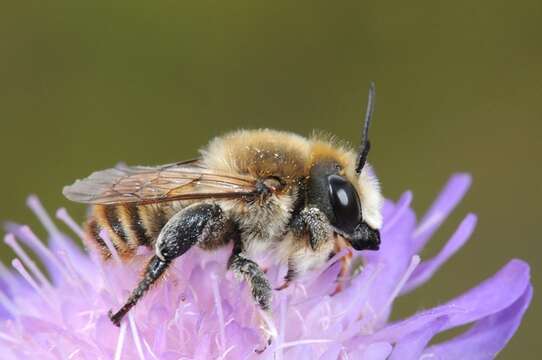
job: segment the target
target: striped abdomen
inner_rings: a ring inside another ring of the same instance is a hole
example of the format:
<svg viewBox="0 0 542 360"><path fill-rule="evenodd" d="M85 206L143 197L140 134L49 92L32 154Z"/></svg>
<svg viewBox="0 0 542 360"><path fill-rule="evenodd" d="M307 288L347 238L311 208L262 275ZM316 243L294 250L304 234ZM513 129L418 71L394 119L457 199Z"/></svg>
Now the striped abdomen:
<svg viewBox="0 0 542 360"><path fill-rule="evenodd" d="M96 243L105 258L109 258L111 254L100 233L104 231L119 254L124 259L129 258L134 255L138 246L146 246L151 247L154 243L160 231L167 221L169 217L166 210L162 207L157 205L147 205L120 204L116 205L97 205L93 207L91 215L86 224L86 232L90 240Z"/></svg>

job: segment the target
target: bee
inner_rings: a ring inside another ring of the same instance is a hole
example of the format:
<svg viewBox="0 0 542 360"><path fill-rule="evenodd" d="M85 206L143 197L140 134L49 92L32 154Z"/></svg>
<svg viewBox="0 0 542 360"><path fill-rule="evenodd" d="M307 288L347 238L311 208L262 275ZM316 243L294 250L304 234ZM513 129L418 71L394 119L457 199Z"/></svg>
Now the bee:
<svg viewBox="0 0 542 360"><path fill-rule="evenodd" d="M358 250L378 250L380 244L381 212L382 197L377 179L367 162L370 145L368 133L374 106L375 88L371 85L359 151L354 151L317 136L306 138L292 133L265 129L236 131L214 139L202 150L198 159L154 167L136 166L121 166L93 173L88 177L64 188L63 193L70 200L91 205L91 213L85 225L86 238L98 248L106 259L112 256L104 233L124 261L133 257L140 245L155 250L144 268L142 277L122 307L114 313L109 311L110 320L118 327L123 318L155 282L161 278L172 262L195 246L209 251L232 243L232 252L226 267L249 284L254 301L265 313L270 311L272 288L262 269L254 259L261 253L270 254L288 267L282 289L301 274L322 265L338 251L346 247Z"/></svg>

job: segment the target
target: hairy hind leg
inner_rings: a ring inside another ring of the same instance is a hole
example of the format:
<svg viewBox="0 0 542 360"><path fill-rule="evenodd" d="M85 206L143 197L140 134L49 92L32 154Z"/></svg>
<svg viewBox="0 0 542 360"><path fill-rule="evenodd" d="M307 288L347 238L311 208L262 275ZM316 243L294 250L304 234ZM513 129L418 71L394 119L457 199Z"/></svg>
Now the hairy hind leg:
<svg viewBox="0 0 542 360"><path fill-rule="evenodd" d="M146 292L164 273L174 259L182 255L195 245L207 249L220 246L226 243L230 234L235 230L233 222L226 218L218 204L195 204L184 209L177 213L168 221L159 234L156 244L156 253L147 264L142 278L124 305L115 313L109 311L109 317L114 324L119 326L122 319L129 311L143 296Z"/></svg>

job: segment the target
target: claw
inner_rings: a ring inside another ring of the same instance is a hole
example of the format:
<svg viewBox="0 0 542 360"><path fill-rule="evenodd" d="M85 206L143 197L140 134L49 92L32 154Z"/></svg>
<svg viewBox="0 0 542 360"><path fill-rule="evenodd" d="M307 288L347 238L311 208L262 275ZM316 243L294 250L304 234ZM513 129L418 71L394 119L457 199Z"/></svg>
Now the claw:
<svg viewBox="0 0 542 360"><path fill-rule="evenodd" d="M108 316L109 318L115 326L120 327L120 323L121 317L118 316L118 314L113 314L113 311L111 310L108 311Z"/></svg>
<svg viewBox="0 0 542 360"><path fill-rule="evenodd" d="M273 339L272 337L269 337L266 342L267 343L260 348L258 348L254 349L254 352L258 354L260 354L264 352L272 343Z"/></svg>
<svg viewBox="0 0 542 360"><path fill-rule="evenodd" d="M276 291L280 291L285 289L289 287L290 283L289 281L285 281L283 284L275 288Z"/></svg>
<svg viewBox="0 0 542 360"><path fill-rule="evenodd" d="M271 313L264 311L260 311L260 316L261 326L262 332L266 340L264 345L260 348L253 349L255 352L259 354L263 353L272 343L273 339L277 337L277 329L274 323Z"/></svg>
<svg viewBox="0 0 542 360"><path fill-rule="evenodd" d="M353 251L349 250L344 256L340 258L340 270L337 279L337 284L334 291L330 294L333 296L339 293L345 288L345 284L348 278L350 271L351 264L353 256ZM344 247L344 243L339 243L337 251L339 251Z"/></svg>
<svg viewBox="0 0 542 360"><path fill-rule="evenodd" d="M340 280L338 280L339 282L336 286L334 290L330 295L330 296L334 296L339 293L343 290L345 286L344 285L344 281Z"/></svg>

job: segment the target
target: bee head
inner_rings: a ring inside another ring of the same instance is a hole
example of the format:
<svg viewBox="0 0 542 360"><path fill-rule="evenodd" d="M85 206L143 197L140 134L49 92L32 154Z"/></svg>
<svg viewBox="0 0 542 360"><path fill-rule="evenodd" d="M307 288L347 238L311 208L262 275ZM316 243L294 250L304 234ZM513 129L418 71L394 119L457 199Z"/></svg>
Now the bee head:
<svg viewBox="0 0 542 360"><path fill-rule="evenodd" d="M356 187L350 182L346 176L341 175L342 169L338 162L331 160L318 161L311 167L309 183L309 201L323 211L334 228L335 232L342 236L357 250L379 250L380 236L379 229L381 221L379 210L381 197L376 179L368 170L364 170L370 147L368 132L374 108L375 86L372 82L369 89L368 102L362 134L362 139L354 169L358 178L359 188L364 190L363 198L366 203L362 204ZM365 220L362 209L366 208Z"/></svg>
<svg viewBox="0 0 542 360"><path fill-rule="evenodd" d="M308 186L309 202L312 206L318 207L327 217L335 232L345 238L352 246L355 250L378 250L380 242L380 238L379 231L370 227L363 219L362 206L358 192L353 184L345 177L340 175L340 167L337 163L330 161L324 161L315 164L311 169Z"/></svg>

